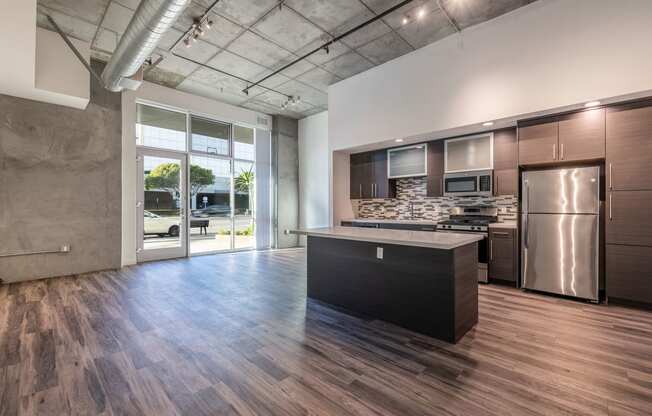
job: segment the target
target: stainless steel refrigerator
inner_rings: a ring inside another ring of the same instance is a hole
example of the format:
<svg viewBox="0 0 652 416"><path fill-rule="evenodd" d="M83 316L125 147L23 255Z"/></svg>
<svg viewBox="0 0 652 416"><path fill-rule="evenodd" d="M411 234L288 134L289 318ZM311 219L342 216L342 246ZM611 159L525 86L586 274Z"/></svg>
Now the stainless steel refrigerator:
<svg viewBox="0 0 652 416"><path fill-rule="evenodd" d="M522 220L521 255L522 287L529 289L598 301L599 280L600 194L600 167L552 169L522 172Z"/></svg>

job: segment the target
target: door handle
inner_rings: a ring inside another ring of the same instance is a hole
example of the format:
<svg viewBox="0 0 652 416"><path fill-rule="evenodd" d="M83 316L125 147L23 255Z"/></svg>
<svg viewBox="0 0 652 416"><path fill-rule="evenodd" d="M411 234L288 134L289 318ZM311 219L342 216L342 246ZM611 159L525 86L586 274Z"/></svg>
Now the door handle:
<svg viewBox="0 0 652 416"><path fill-rule="evenodd" d="M564 145L562 142L560 145L560 160L564 160Z"/></svg>
<svg viewBox="0 0 652 416"><path fill-rule="evenodd" d="M609 198L609 220L612 220L613 216L612 215L612 210L613 204L612 197L613 193L611 192L610 191Z"/></svg>
<svg viewBox="0 0 652 416"><path fill-rule="evenodd" d="M556 160L556 144L553 144L552 159L555 160Z"/></svg>
<svg viewBox="0 0 652 416"><path fill-rule="evenodd" d="M490 260L493 260L493 240L490 240Z"/></svg>
<svg viewBox="0 0 652 416"><path fill-rule="evenodd" d="M612 174L612 163L609 163L609 188L610 190L613 189Z"/></svg>

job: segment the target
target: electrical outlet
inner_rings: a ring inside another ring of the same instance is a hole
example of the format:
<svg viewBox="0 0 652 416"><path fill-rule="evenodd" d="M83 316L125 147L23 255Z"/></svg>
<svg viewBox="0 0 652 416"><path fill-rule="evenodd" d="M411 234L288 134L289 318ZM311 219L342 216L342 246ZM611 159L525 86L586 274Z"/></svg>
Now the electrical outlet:
<svg viewBox="0 0 652 416"><path fill-rule="evenodd" d="M377 247L377 251L376 255L377 259L383 259L383 247Z"/></svg>

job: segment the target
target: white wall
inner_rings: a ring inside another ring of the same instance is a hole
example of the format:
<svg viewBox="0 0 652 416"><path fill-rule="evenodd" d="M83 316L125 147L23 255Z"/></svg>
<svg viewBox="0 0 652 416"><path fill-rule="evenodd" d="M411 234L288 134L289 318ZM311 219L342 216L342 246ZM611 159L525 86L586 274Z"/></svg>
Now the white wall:
<svg viewBox="0 0 652 416"><path fill-rule="evenodd" d="M595 99L647 95L652 89L652 54L649 49L652 36L652 0L541 0L506 15L469 29L331 86L329 90L329 138L331 150L343 149L414 136L418 139L443 137L480 129L479 124L488 120L512 121L523 116L576 106Z"/></svg>
<svg viewBox="0 0 652 416"><path fill-rule="evenodd" d="M246 109L147 82L143 83L137 91L124 90L122 94L122 265L136 264L137 234L136 198L137 186L136 150L135 130L137 101L148 102L166 106L210 118L227 122L236 123L256 128L256 137L266 140L261 131L270 131L272 123L270 116ZM261 150L257 147L257 156ZM264 241L257 239L257 244ZM260 168L257 163L256 170ZM267 168L263 166L261 170Z"/></svg>
<svg viewBox="0 0 652 416"><path fill-rule="evenodd" d="M299 120L298 145L299 149L299 228L327 227L330 223L329 215L330 207L329 195L330 189L328 136L328 112L324 112Z"/></svg>

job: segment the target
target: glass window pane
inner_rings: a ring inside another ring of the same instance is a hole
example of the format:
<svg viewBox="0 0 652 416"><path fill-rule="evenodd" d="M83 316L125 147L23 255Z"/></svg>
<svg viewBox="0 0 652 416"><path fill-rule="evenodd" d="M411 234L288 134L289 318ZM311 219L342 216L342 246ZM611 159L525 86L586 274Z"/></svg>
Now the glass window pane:
<svg viewBox="0 0 652 416"><path fill-rule="evenodd" d="M234 158L240 159L251 160L255 160L254 132L254 128L249 128L235 125L233 133L234 149Z"/></svg>
<svg viewBox="0 0 652 416"><path fill-rule="evenodd" d="M182 151L186 151L186 114L140 104L137 105L136 134L137 144L152 147Z"/></svg>
<svg viewBox="0 0 652 416"><path fill-rule="evenodd" d="M144 156L143 160L144 166L144 214L143 246L144 250L177 247L181 246L181 232L182 226L180 212L181 200L181 192L183 192L181 168L181 164L178 159L173 159L149 156Z"/></svg>
<svg viewBox="0 0 652 416"><path fill-rule="evenodd" d="M254 195L255 183L254 164L249 162L234 161L234 229L235 233L234 240L234 248L237 249L254 247L255 243L254 222Z"/></svg>
<svg viewBox="0 0 652 416"><path fill-rule="evenodd" d="M231 249L231 235L232 231L231 212L231 161L205 156L191 155L190 166L190 202L191 206L190 231L190 253L198 253Z"/></svg>
<svg viewBox="0 0 652 416"><path fill-rule="evenodd" d="M192 150L205 153L228 156L230 154L229 149L230 134L231 126L227 124L192 116L191 119L192 143Z"/></svg>

